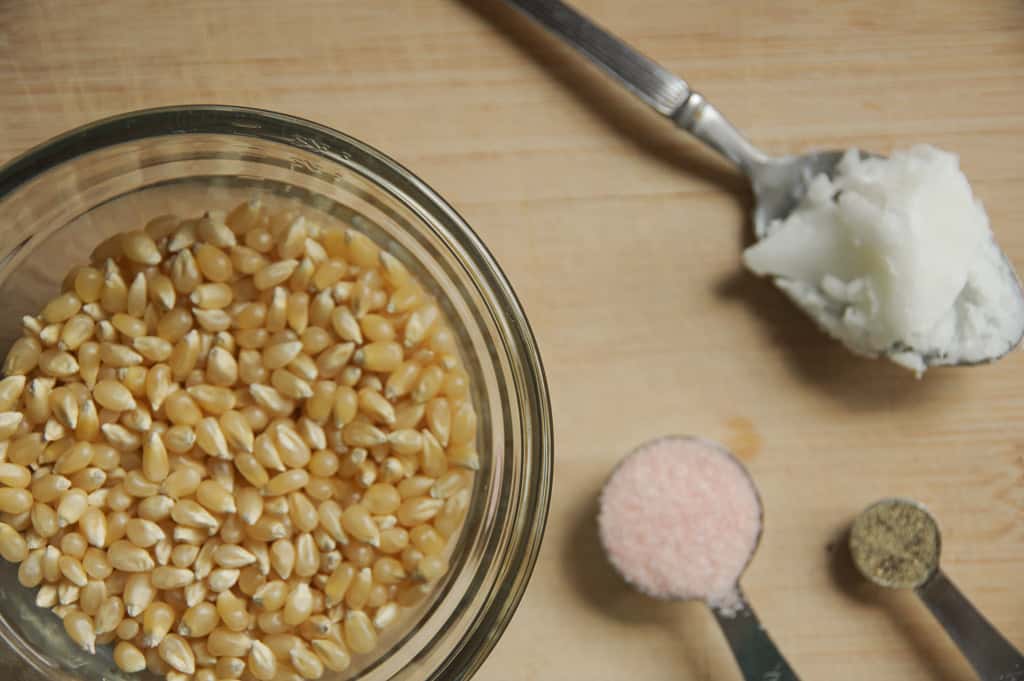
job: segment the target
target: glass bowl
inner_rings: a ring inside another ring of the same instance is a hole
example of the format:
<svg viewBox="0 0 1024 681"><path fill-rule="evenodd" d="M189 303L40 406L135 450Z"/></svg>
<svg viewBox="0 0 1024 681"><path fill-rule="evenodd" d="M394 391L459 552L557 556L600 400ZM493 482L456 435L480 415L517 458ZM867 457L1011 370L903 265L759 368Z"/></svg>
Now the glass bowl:
<svg viewBox="0 0 1024 681"><path fill-rule="evenodd" d="M206 209L226 209L257 194L272 205L279 203L355 225L411 268L445 307L473 385L479 417L478 447L484 459L474 487L474 502L452 553L450 574L377 651L342 674L326 674L324 679L361 678L372 680L469 679L495 645L520 600L537 557L547 513L552 477L552 429L548 394L537 346L519 302L491 254L462 218L421 180L386 156L349 136L307 121L267 111L221 106L193 106L155 109L118 116L82 127L37 147L0 169L0 352L19 335L22 315L37 313L43 303L58 292L62 276L74 265L86 263L91 249L111 234L141 227L149 218L168 212L190 217ZM17 584L16 566L0 561L0 669L18 669L18 680L91 681L146 678L149 673L125 675L114 667L108 645L94 657L73 646L55 615L34 605L34 592Z"/></svg>

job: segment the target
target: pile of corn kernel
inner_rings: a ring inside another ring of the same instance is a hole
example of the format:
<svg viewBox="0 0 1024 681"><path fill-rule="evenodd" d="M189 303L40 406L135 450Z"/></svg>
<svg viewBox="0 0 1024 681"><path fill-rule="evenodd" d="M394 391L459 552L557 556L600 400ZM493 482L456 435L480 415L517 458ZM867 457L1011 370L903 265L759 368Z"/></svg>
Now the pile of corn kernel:
<svg viewBox="0 0 1024 681"><path fill-rule="evenodd" d="M447 570L446 548L468 511L477 456L476 417L452 332L438 306L397 259L351 227L320 225L289 212L270 213L255 199L223 215L208 213L196 219L159 216L141 230L118 235L98 246L89 265L68 273L61 294L23 322L24 332L6 356L0 395L0 556L17 564L20 584L38 588L36 602L61 617L68 637L90 653L97 644L114 644L113 658L122 671L163 673L171 681L312 679L350 667L352 656L373 652L380 632L397 622L402 608L417 604Z"/></svg>

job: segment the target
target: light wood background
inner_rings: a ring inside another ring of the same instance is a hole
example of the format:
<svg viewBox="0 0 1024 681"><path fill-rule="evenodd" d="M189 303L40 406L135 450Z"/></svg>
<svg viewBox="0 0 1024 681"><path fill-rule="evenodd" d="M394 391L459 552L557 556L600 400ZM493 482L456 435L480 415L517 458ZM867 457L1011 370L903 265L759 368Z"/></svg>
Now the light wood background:
<svg viewBox="0 0 1024 681"><path fill-rule="evenodd" d="M766 502L767 532L743 584L766 624L803 678L837 681L966 681L972 674L933 621L910 596L884 597L854 580L834 542L859 508L884 495L909 495L928 503L943 524L946 570L1012 641L1024 646L1024 397L1024 354L981 369L935 371L921 381L887 364L856 359L819 334L770 287L739 270L738 253L748 238L746 189L735 172L632 101L581 61L493 1L251 2L228 0L179 2L0 0L0 160L6 160L59 132L105 115L156 105L208 102L261 106L317 120L363 139L406 163L461 211L494 251L524 302L546 360L556 423L555 489L547 536L532 584L512 624L478 677L482 681L736 679L737 674L709 615L699 606L655 604L628 593L606 569L593 538L594 493L623 452L652 436L679 431L718 438L747 460ZM924 141L957 151L1011 260L1024 267L1024 4L1017 0L580 0L581 8L688 79L761 145L775 153L854 144L882 152Z"/></svg>

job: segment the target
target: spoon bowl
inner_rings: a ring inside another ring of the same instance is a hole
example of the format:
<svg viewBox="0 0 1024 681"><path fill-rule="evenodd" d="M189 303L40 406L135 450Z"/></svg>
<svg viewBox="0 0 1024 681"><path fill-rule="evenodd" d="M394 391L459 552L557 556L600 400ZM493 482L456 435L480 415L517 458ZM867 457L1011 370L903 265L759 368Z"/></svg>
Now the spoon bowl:
<svg viewBox="0 0 1024 681"><path fill-rule="evenodd" d="M769 158L751 167L750 177L755 199L753 215L753 226L755 237L760 240L767 236L769 226L773 221L785 219L799 204L806 193L810 180L817 175L824 174L831 178L835 175L837 165L846 152L842 150L828 150L796 156Z"/></svg>

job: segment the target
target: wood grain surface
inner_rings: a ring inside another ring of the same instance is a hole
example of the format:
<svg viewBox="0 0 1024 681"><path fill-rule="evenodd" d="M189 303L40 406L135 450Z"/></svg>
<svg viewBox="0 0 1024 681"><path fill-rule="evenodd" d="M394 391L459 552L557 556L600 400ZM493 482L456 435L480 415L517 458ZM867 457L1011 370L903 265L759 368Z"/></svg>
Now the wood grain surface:
<svg viewBox="0 0 1024 681"><path fill-rule="evenodd" d="M740 269L738 255L747 240L750 202L744 183L732 169L637 104L587 65L493 0L373 2L0 0L0 160L6 160L61 131L109 114L158 105L210 102L259 106L310 118L362 138L412 168L462 212L493 250L525 304L546 361L556 422L556 479L548 533L533 581L514 621L477 678L482 681L735 679L738 675L711 618L699 604L657 604L632 595L608 572L595 543L594 494L623 452L649 437L680 431L720 439L747 460L765 499L767 533L743 585L771 632L803 678L837 681L966 681L974 677L939 628L909 594L882 595L853 579L838 541L852 515L877 497L907 494L928 504L942 523L946 571L1010 639L1024 646L1024 397L1024 354L971 370L936 370L920 381L894 366L855 358L815 331L776 291ZM1010 259L1024 267L1024 4L1017 0L580 0L581 9L688 79L765 149L780 153L854 144L882 152L924 141L957 151Z"/></svg>

